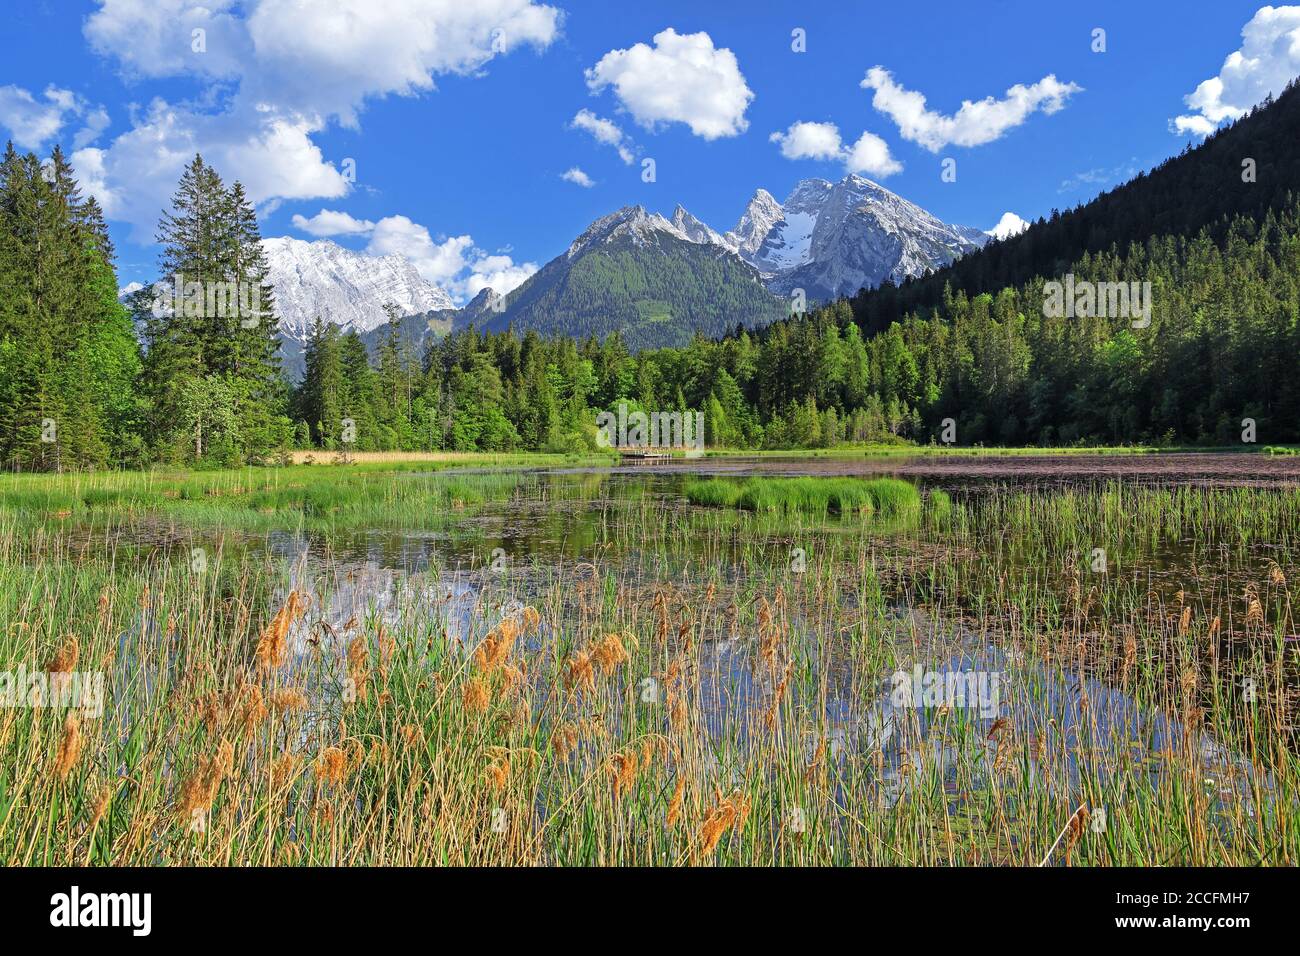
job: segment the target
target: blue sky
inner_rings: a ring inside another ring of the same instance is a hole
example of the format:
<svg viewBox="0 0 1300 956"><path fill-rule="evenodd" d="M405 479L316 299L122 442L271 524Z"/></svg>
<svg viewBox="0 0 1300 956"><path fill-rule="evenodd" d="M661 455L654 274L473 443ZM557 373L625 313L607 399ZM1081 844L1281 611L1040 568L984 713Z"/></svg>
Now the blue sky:
<svg viewBox="0 0 1300 956"><path fill-rule="evenodd" d="M668 214L678 201L719 231L731 228L757 186L781 199L801 177L841 178L852 167L950 222L990 229L1007 210L1029 219L1076 204L1169 156L1300 72L1300 10L1227 0L1193 6L1175 2L983 3L585 2L517 0L254 0L197 5L181 0L34 3L11 8L0 48L0 132L44 153L57 141L73 152L82 179L110 213L122 283L154 279L153 224L184 160L198 148L229 178L243 178L259 203L264 235L324 236L363 252L402 252L461 301L486 283L510 286L557 254L595 217L635 202ZM956 159L956 182L940 178L946 158ZM1105 52L1093 52L1095 28L1105 29ZM806 52L792 50L795 29L804 30ZM645 159L654 160L655 182L642 181ZM993 104L960 111L963 103L992 97Z"/></svg>

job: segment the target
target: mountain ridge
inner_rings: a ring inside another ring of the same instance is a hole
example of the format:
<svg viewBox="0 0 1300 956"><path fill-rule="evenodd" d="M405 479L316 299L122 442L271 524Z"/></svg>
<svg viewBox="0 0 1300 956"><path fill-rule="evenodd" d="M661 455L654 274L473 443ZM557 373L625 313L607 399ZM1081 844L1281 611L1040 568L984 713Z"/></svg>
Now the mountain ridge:
<svg viewBox="0 0 1300 956"><path fill-rule="evenodd" d="M790 299L801 289L806 305L936 271L994 239L994 232L952 225L867 178L851 174L836 182L811 177L797 182L782 203L763 187L756 189L732 228L722 233L677 203L670 218L635 203L598 217L545 267L503 298L489 289L459 309L444 289L420 275L414 264L400 255L372 256L348 249L328 239L309 241L283 235L263 240L275 292L285 369L292 379L302 375L302 353L316 315L346 331L356 330L371 346L380 340L387 302L397 306L404 335L422 347L427 335L472 323L493 331L512 327L558 333L603 335L623 331L630 348L683 343L694 333L721 334L738 324L760 326L789 312ZM1008 213L997 228L1022 221Z"/></svg>

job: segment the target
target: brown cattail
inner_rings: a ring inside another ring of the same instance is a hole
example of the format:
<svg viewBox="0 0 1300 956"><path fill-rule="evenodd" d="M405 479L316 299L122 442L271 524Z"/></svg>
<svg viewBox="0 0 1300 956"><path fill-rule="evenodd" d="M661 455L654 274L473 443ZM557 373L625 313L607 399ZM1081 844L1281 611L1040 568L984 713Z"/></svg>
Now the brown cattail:
<svg viewBox="0 0 1300 956"><path fill-rule="evenodd" d="M475 651L473 658L476 668L482 672L489 673L505 662L511 651L515 640L520 632L518 626L509 618L500 623L487 634Z"/></svg>
<svg viewBox="0 0 1300 956"><path fill-rule="evenodd" d="M233 770L234 746L227 740L223 740L214 756L200 758L197 768L182 784L179 813L182 819L192 826L199 817L210 809L222 781Z"/></svg>
<svg viewBox="0 0 1300 956"><path fill-rule="evenodd" d="M105 786L97 796L93 805L91 819L88 827L93 831L103 817L107 810L114 792L112 786Z"/></svg>
<svg viewBox="0 0 1300 956"><path fill-rule="evenodd" d="M574 690L595 690L595 678L591 654L584 651L577 654L566 663L565 684L567 689Z"/></svg>
<svg viewBox="0 0 1300 956"><path fill-rule="evenodd" d="M595 644L591 652L591 656L607 676L612 673L629 660L630 656L618 634L611 633Z"/></svg>
<svg viewBox="0 0 1300 956"><path fill-rule="evenodd" d="M257 684L247 683L242 688L242 703L240 711L241 724L246 732L251 731L267 717L268 709L265 704L261 688Z"/></svg>
<svg viewBox="0 0 1300 956"><path fill-rule="evenodd" d="M570 755L576 750L579 740L579 727L571 722L565 722L556 727L551 734L550 742L553 750L560 761L567 761Z"/></svg>
<svg viewBox="0 0 1300 956"><path fill-rule="evenodd" d="M350 642L347 653L347 671L350 684L351 697L346 699L364 702L367 698L369 677L369 651L364 637L357 637Z"/></svg>
<svg viewBox="0 0 1300 956"><path fill-rule="evenodd" d="M466 712L473 714L483 712L488 708L490 697L487 683L479 677L473 677L466 681L462 697L462 703Z"/></svg>
<svg viewBox="0 0 1300 956"><path fill-rule="evenodd" d="M765 725L770 732L776 729L780 706L789 684L793 661L788 661L785 667L782 678L775 689L770 703L764 714Z"/></svg>
<svg viewBox="0 0 1300 956"><path fill-rule="evenodd" d="M805 780L811 784L816 777L824 759L827 746L827 739L823 736L819 740L811 761L805 773Z"/></svg>
<svg viewBox="0 0 1300 956"><path fill-rule="evenodd" d="M611 757L610 770L613 799L617 801L635 784L638 767L638 755L634 747L629 747L625 751L617 752Z"/></svg>
<svg viewBox="0 0 1300 956"><path fill-rule="evenodd" d="M308 705L308 700L305 694L296 688L284 687L276 690L271 697L271 705L273 710L282 714L300 711L306 709Z"/></svg>
<svg viewBox="0 0 1300 956"><path fill-rule="evenodd" d="M49 661L46 668L49 673L69 673L76 668L79 658L79 643L76 635L66 635L64 642Z"/></svg>
<svg viewBox="0 0 1300 956"><path fill-rule="evenodd" d="M743 828L750 811L750 801L738 790L724 800L719 796L718 803L707 812L697 838L697 858L702 858L711 854L725 833L731 828L738 832Z"/></svg>
<svg viewBox="0 0 1300 956"><path fill-rule="evenodd" d="M679 817L684 795L685 780L685 776L679 776L675 788L668 805L666 817L666 826L671 829L675 824Z"/></svg>
<svg viewBox="0 0 1300 956"><path fill-rule="evenodd" d="M1065 849L1065 863L1069 867L1073 849L1080 842L1089 822L1091 812L1082 805L1071 818L1068 825L1068 832Z"/></svg>
<svg viewBox="0 0 1300 956"><path fill-rule="evenodd" d="M307 606L307 598L296 590L291 590L285 603L262 632L255 651L255 656L259 666L266 670L278 669L286 663L288 656L288 634L293 623L304 613Z"/></svg>
<svg viewBox="0 0 1300 956"><path fill-rule="evenodd" d="M413 723L408 723L403 725L399 728L399 732L407 746L412 746L418 743L422 738L422 732L419 726Z"/></svg>
<svg viewBox="0 0 1300 956"><path fill-rule="evenodd" d="M363 672L367 670L369 658L368 648L364 637L357 637L350 641L347 652L347 663L349 672Z"/></svg>
<svg viewBox="0 0 1300 956"><path fill-rule="evenodd" d="M1264 623L1264 612L1261 604L1258 599L1257 593L1254 585L1250 584L1246 588L1243 596L1247 604L1246 626L1256 625L1261 627Z"/></svg>
<svg viewBox="0 0 1300 956"><path fill-rule="evenodd" d="M83 745L83 737L80 726L80 721L75 711L70 711L65 719L63 732L56 755L54 767L55 774L62 780L66 780L80 756Z"/></svg>
<svg viewBox="0 0 1300 956"><path fill-rule="evenodd" d="M290 783L296 775L298 769L299 759L297 755L292 753L284 753L273 762L270 771L270 782L273 790L280 790Z"/></svg>
<svg viewBox="0 0 1300 956"><path fill-rule="evenodd" d="M486 769L486 776L491 786L498 791L504 789L509 782L511 770L511 765L508 749L501 747L493 747L488 749L489 763Z"/></svg>
<svg viewBox="0 0 1300 956"><path fill-rule="evenodd" d="M315 770L318 779L326 784L335 785L341 783L346 776L348 769L348 760L346 754L340 748L331 746L324 749L320 754L316 762Z"/></svg>

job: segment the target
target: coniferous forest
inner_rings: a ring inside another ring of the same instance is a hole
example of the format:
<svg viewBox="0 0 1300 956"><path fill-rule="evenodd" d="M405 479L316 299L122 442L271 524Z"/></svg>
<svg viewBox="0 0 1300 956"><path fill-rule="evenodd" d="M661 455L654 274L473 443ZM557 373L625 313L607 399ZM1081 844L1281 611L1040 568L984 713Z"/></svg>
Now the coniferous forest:
<svg viewBox="0 0 1300 956"><path fill-rule="evenodd" d="M394 314L376 347L319 320L307 345L305 378L290 384L279 365L274 309L256 217L245 191L196 155L158 225L158 281L181 296L161 304L156 289L137 291L128 307L118 301L113 248L99 207L78 186L76 172L58 148L45 160L7 148L0 170L0 457L9 468L45 470L142 466L156 461L221 465L273 461L290 449L579 451L596 447L596 414L625 400L632 409L704 412L708 445L738 448L822 448L850 442L937 442L948 419L958 445L1227 444L1239 442L1243 419L1253 419L1261 444L1300 439L1300 168L1290 144L1300 119L1300 95L1294 87L1147 175L918 280L868 291L759 328L738 313L731 332L714 340L698 335L684 347L631 350L618 333L599 340L459 328L415 352ZM1126 318L1045 317L1043 284L1068 273L1078 281L1151 283L1151 324L1138 328ZM234 310L183 296L187 282L203 289L229 282L255 293Z"/></svg>

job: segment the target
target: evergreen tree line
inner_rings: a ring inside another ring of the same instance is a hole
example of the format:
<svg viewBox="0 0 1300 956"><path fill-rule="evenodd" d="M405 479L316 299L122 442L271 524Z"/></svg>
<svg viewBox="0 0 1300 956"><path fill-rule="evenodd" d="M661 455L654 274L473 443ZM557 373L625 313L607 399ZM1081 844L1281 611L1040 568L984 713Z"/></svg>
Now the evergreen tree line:
<svg viewBox="0 0 1300 956"><path fill-rule="evenodd" d="M140 373L140 355L129 312L118 303L112 246L100 207L93 198L83 198L62 149L57 148L43 165L34 154L19 155L9 143L0 164L0 463L11 469L57 469L140 459L143 406L136 389Z"/></svg>
<svg viewBox="0 0 1300 956"><path fill-rule="evenodd" d="M119 302L113 248L96 199L83 198L67 160L58 147L44 164L33 154L19 155L10 143L0 164L0 460L8 468L49 470L144 465L154 461L201 461L224 465L264 459L293 443L293 423L285 413L289 390L280 373L273 298L254 210L239 182L227 187L213 168L197 157L187 167L158 228L160 284L135 293L129 308Z"/></svg>
<svg viewBox="0 0 1300 956"><path fill-rule="evenodd" d="M944 304L946 295L961 291L969 297L1024 285L1035 277L1060 275L1082 256L1143 244L1158 236L1196 236L1204 230L1213 241L1220 244L1239 216L1261 222L1269 210L1286 210L1300 193L1300 153L1293 144L1300 125L1300 79L1291 81L1275 101L1271 95L1238 120L1220 127L1195 148L1189 142L1182 153L1069 211L1053 210L1030 230L992 243L936 272L859 293L854 299L855 316L866 334L874 334L908 314L924 314Z"/></svg>
<svg viewBox="0 0 1300 956"><path fill-rule="evenodd" d="M371 362L359 337L319 323L308 349L307 375L294 401L300 441L337 448L344 416L356 422L358 448L571 450L594 446L595 414L625 401L632 411L703 411L708 445L744 448L821 448L847 442L941 441L952 436L959 445L1238 444L1247 417L1263 444L1300 441L1300 201L1280 214L1235 217L1216 242L1207 227L1194 237L1165 236L1083 257L1066 267L1077 283L1150 283L1150 316L1048 317L1045 278L973 297L946 287L939 305L921 314L909 313L872 337L863 336L849 299L753 331L740 327L719 340L697 336L686 346L629 352L618 333L603 340L458 330L412 357L394 323Z"/></svg>
<svg viewBox="0 0 1300 956"><path fill-rule="evenodd" d="M8 147L0 167L0 455L10 468L37 469L137 466L157 461L217 464L270 461L288 449L578 451L596 447L596 415L626 402L631 411L703 411L708 445L744 448L816 448L850 442L955 439L959 445L1239 441L1243 418L1254 418L1261 443L1300 440L1300 203L1291 198L1258 216L1242 213L1190 235L1167 234L1083 254L1063 267L1079 282L1148 282L1151 289L1150 323L1135 325L1127 316L1050 318L1042 276L975 295L946 283L936 303L906 311L873 334L866 334L859 296L751 331L740 324L719 339L696 335L686 346L631 351L618 333L599 339L459 328L416 351L391 306L388 325L372 350L357 334L317 320L306 348L304 379L291 388L279 367L273 300L255 214L240 184L227 185L199 156L187 167L159 229L161 286L136 292L129 310L118 303L112 249L98 205L81 196L66 160L57 148L45 165ZM233 286L241 293L215 302L208 291Z"/></svg>

